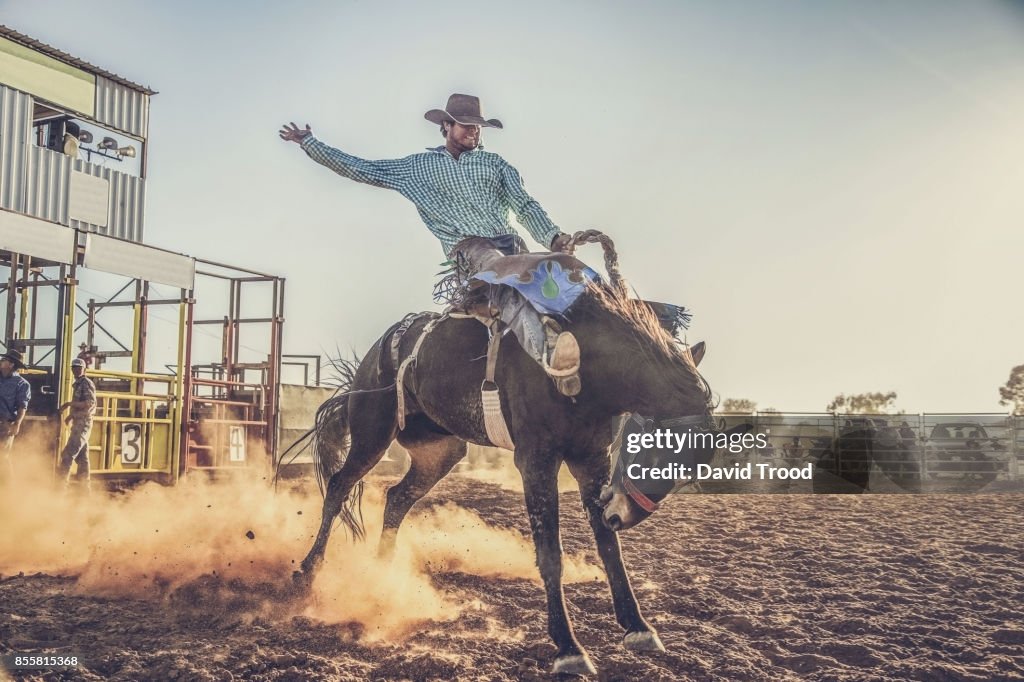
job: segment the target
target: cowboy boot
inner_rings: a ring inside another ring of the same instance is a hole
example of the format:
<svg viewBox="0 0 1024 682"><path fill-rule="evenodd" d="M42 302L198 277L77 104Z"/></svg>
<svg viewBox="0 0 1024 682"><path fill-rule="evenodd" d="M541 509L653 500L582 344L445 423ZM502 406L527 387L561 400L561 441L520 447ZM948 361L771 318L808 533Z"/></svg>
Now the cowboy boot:
<svg viewBox="0 0 1024 682"><path fill-rule="evenodd" d="M570 332L563 332L554 320L545 316L543 319L545 332L547 337L548 355L548 360L545 366L545 372L552 378L559 393L567 397L577 396L581 390L581 383L579 375L580 361L580 351L578 343L574 335Z"/></svg>

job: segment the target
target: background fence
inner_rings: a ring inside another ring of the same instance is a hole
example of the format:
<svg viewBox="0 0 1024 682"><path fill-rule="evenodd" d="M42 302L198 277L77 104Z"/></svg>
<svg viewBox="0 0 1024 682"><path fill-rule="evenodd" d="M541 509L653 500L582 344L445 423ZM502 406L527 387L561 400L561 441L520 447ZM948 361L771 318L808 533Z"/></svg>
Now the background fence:
<svg viewBox="0 0 1024 682"><path fill-rule="evenodd" d="M859 473L870 476L869 489L878 492L975 492L1003 487L1018 488L1024 483L1024 417L985 413L949 414L831 414L770 412L749 414L716 414L725 427L747 422L753 425L752 433L765 435L768 447L749 449L741 453L718 453L720 463L773 461L777 465L801 466L814 463L816 480L823 480L830 474L842 479L856 478Z"/></svg>

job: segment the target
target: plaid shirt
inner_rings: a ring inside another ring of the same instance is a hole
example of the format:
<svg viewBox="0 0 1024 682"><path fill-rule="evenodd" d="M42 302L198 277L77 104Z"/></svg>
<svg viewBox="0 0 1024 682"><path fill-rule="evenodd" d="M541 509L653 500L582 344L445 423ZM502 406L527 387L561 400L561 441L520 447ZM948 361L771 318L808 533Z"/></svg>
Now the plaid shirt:
<svg viewBox="0 0 1024 682"><path fill-rule="evenodd" d="M478 149L463 152L457 161L443 146L400 159L369 161L341 152L308 135L300 145L313 160L350 179L375 186L398 191L415 205L426 226L441 242L445 255L449 256L455 244L469 236L493 237L515 233L507 217L510 209L533 237L547 249L560 232L537 201L527 193L517 170L497 154Z"/></svg>

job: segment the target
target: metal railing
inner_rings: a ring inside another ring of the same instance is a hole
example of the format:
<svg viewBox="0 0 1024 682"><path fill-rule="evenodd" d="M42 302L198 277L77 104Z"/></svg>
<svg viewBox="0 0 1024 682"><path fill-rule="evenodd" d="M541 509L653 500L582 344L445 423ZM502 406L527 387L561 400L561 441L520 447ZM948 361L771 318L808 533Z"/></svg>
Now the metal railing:
<svg viewBox="0 0 1024 682"><path fill-rule="evenodd" d="M932 414L837 414L768 412L749 414L716 414L728 427L743 422L752 423L754 434L762 434L768 446L726 456L735 460L752 458L775 459L793 465L813 463L816 468L846 479L866 474L873 467L902 487L923 490L955 489L964 487L976 489L994 482L1024 483L1024 417L990 413Z"/></svg>
<svg viewBox="0 0 1024 682"><path fill-rule="evenodd" d="M268 448L267 435L269 429L267 397L268 389L265 385L218 379L192 377L190 381L192 417L189 422L185 469L213 471L247 467L254 459L251 450L254 445L264 451ZM248 399L239 399L240 394Z"/></svg>
<svg viewBox="0 0 1024 682"><path fill-rule="evenodd" d="M181 401L177 394L179 383L176 376L100 370L86 372L98 385L90 444L92 474L105 477L148 476L172 482L176 477L179 461L178 409ZM105 381L124 382L134 390L128 391L104 390ZM158 393L145 393L154 384L165 387L165 391ZM67 425L62 430L61 443L67 440Z"/></svg>

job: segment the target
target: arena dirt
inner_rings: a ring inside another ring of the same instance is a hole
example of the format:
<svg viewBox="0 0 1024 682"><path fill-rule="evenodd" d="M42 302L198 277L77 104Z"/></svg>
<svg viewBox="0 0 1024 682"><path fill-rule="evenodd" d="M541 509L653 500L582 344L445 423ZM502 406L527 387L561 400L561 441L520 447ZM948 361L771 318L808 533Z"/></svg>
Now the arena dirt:
<svg viewBox="0 0 1024 682"><path fill-rule="evenodd" d="M492 474L482 477L452 475L414 510L402 530L399 555L390 563L376 560L373 541L354 543L337 529L311 597L296 597L289 577L307 550L319 521L319 495L296 489L271 491L265 477L213 485L194 482L171 489L148 485L123 495L55 495L43 473L26 481L0 499L0 651L77 653L84 662L76 671L19 674L19 679L212 680L545 680L555 651L546 633L544 597L536 573L521 494ZM606 586L576 494L567 486L561 497L568 602L577 633L605 680L904 680L1024 679L1024 495L940 496L678 495L644 524L622 535L624 553L642 606L669 649L665 654L634 655L623 650ZM379 527L381 491L395 479L370 479L365 508L371 538Z"/></svg>

